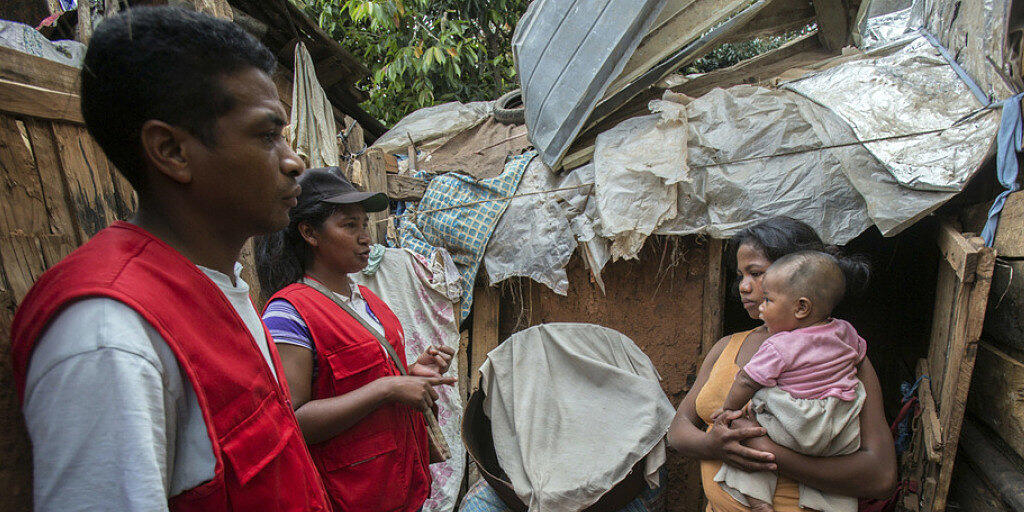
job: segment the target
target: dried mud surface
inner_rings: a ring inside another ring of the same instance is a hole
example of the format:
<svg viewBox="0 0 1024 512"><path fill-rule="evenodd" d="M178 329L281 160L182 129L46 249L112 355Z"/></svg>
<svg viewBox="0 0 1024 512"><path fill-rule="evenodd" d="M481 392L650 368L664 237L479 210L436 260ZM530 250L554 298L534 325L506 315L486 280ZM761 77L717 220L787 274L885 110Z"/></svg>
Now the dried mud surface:
<svg viewBox="0 0 1024 512"><path fill-rule="evenodd" d="M557 295L544 286L525 279L503 284L500 318L500 339L533 325L555 322L588 322L615 329L629 337L649 356L662 377L662 386L673 405L677 406L692 383L700 362L700 342L702 330L702 301L707 259L706 247L691 236L649 239L637 260L609 263L605 268L603 276L607 294L603 295L578 256L574 256L567 269L570 285L567 298ZM698 511L702 497L698 464L670 452L665 500L668 511Z"/></svg>

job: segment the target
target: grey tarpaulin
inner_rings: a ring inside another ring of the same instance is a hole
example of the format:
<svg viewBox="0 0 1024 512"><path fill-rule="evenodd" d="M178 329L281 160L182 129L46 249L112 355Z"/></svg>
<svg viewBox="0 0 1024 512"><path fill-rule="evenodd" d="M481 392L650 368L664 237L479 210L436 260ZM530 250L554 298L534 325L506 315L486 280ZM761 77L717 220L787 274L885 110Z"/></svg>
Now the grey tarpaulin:
<svg viewBox="0 0 1024 512"><path fill-rule="evenodd" d="M933 46L924 37L915 37L873 50L860 58L785 85L835 112L851 126L859 139L866 140L947 128L942 132L912 137L864 143L865 147L882 162L900 184L917 190L960 191L990 151L993 139L998 130L999 116L997 111L976 112L983 107Z"/></svg>
<svg viewBox="0 0 1024 512"><path fill-rule="evenodd" d="M451 102L420 109L406 116L391 129L375 141L372 147L378 148L387 153L403 152L412 143L418 147L422 144L439 145L449 138L482 122L493 113L493 102L482 101L467 103Z"/></svg>
<svg viewBox="0 0 1024 512"><path fill-rule="evenodd" d="M586 165L562 176L555 176L541 160L535 159L527 169L516 194L525 194L541 190L559 190L553 193L532 195L513 199L497 225L485 252L484 261L490 283L495 284L514 276L528 277L562 295L567 295L569 285L565 267L577 246L599 287L604 292L601 272L610 258L610 241L594 232L600 228L595 197L589 193L594 183L593 165Z"/></svg>
<svg viewBox="0 0 1024 512"><path fill-rule="evenodd" d="M555 194L536 194L512 199L498 223L484 253L484 263L490 283L494 284L513 276L525 276L547 286L557 293L567 295L568 283L565 268L577 245L564 210ZM526 169L517 191L517 195L560 188L559 182L564 179L557 176L539 159L533 159Z"/></svg>
<svg viewBox="0 0 1024 512"><path fill-rule="evenodd" d="M79 42L67 40L51 41L30 26L12 21L0 20L0 46L2 46L64 64L81 68L85 53L85 45Z"/></svg>
<svg viewBox="0 0 1024 512"><path fill-rule="evenodd" d="M604 236L611 239L611 254L614 259L635 257L648 236L669 219L679 218L677 183L687 180L690 174L685 155L687 150L687 118L684 104L670 102L657 102L652 105L663 114L632 118L599 135L595 147L594 161L597 208Z"/></svg>
<svg viewBox="0 0 1024 512"><path fill-rule="evenodd" d="M657 474L665 459L664 437L675 413L659 383L660 379L651 361L629 338L611 329L595 325L554 323L535 326L515 334L491 351L481 369L481 388L486 395L484 410L490 419L497 461L509 477L515 491L532 512L577 512L592 504L627 475L638 462L645 459L645 475L652 486L657 484Z"/></svg>
<svg viewBox="0 0 1024 512"><path fill-rule="evenodd" d="M513 52L520 81L530 138L546 165L556 166L611 83L621 72L665 4L665 0L539 0L531 3L516 27L512 43Z"/></svg>

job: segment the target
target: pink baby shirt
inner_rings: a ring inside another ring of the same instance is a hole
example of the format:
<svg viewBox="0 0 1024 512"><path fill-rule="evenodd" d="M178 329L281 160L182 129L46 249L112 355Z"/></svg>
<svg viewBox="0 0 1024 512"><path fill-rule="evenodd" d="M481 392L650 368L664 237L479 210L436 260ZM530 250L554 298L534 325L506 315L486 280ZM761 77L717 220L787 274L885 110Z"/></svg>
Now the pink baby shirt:
<svg viewBox="0 0 1024 512"><path fill-rule="evenodd" d="M866 342L858 334L852 325L841 319L832 319L828 323L775 334L766 339L743 370L754 380L766 387L777 386L796 398L819 399L834 397L847 401L856 399L857 366L866 354Z"/></svg>

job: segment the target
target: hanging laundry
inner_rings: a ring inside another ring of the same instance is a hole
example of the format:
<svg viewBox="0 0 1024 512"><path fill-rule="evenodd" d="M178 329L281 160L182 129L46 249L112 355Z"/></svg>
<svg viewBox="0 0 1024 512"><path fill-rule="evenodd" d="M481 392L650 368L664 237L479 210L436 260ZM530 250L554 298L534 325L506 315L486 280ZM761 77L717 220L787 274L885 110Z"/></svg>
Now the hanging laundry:
<svg viewBox="0 0 1024 512"><path fill-rule="evenodd" d="M456 309L461 296L460 275L447 250L437 249L427 258L406 249L391 248L375 245L370 252L379 256L373 272L351 274L354 281L368 288L380 297L392 310L401 322L405 336L406 358L414 362L430 345L447 346L458 351L460 339L459 324ZM430 466L432 480L431 493L422 508L421 512L453 512L465 469L465 450L461 441L460 430L463 408L457 385L436 387L439 397L435 402L438 409L437 419L453 456L447 460ZM457 360L453 360L447 375L459 378Z"/></svg>

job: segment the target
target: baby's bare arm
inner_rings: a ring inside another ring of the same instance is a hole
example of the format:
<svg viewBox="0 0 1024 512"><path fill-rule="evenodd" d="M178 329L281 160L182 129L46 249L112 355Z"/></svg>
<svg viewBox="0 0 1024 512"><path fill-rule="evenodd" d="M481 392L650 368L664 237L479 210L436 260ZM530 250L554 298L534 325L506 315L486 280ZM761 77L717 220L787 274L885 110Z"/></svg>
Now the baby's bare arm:
<svg viewBox="0 0 1024 512"><path fill-rule="evenodd" d="M741 368L736 376L722 407L725 410L737 410L743 408L756 392L764 386L755 381Z"/></svg>

